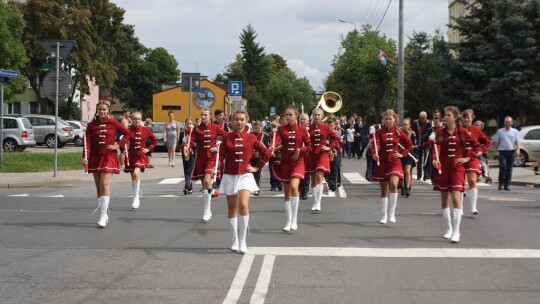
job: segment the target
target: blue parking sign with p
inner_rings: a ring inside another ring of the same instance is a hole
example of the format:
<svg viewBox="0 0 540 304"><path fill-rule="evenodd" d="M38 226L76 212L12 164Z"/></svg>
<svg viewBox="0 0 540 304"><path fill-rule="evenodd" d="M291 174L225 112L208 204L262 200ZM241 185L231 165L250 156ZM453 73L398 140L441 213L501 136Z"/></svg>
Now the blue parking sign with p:
<svg viewBox="0 0 540 304"><path fill-rule="evenodd" d="M228 86L228 92L230 96L241 96L242 94L242 81L229 81Z"/></svg>

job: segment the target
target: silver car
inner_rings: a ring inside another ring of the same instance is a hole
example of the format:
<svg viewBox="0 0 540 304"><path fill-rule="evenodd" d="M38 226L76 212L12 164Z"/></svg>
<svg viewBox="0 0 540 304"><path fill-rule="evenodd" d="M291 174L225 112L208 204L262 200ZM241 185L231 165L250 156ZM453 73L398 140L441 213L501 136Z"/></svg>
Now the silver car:
<svg viewBox="0 0 540 304"><path fill-rule="evenodd" d="M536 161L540 160L540 124L535 126L527 126L522 128L519 133L520 139L520 155L515 157L514 166L524 166L527 162Z"/></svg>
<svg viewBox="0 0 540 304"><path fill-rule="evenodd" d="M73 130L74 137L73 141L76 146L81 147L84 145L83 134L85 132L86 128L80 121L68 120L67 122L70 124Z"/></svg>
<svg viewBox="0 0 540 304"><path fill-rule="evenodd" d="M73 130L69 123L61 119L58 120L58 128L56 131L56 137L55 134L55 117L47 115L26 115L25 117L30 121L33 127L34 131L34 137L37 144L46 144L50 148L54 148L56 138L58 138L58 147L62 148L64 146L69 142L73 141L74 137Z"/></svg>
<svg viewBox="0 0 540 304"><path fill-rule="evenodd" d="M34 139L34 131L32 126L29 120L23 117L14 117L4 116L3 121L3 141L2 148L7 152L22 151L28 147L32 147L36 145L36 141Z"/></svg>

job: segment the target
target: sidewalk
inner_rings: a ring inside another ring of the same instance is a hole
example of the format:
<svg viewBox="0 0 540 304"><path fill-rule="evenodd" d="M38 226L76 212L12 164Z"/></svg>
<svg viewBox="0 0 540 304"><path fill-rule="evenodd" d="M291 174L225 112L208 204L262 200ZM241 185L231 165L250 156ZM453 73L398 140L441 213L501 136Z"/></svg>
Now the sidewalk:
<svg viewBox="0 0 540 304"><path fill-rule="evenodd" d="M94 182L92 175L85 174L83 170L72 170L70 171L57 171L57 176L53 177L53 171L47 172L19 173L0 173L0 189L5 188L21 188L44 187L59 187L72 185L93 184ZM183 177L182 161L180 156L176 156L175 167L169 167L167 153L163 152L158 153L154 152L151 164L155 166L154 168L147 168L142 175L142 180L157 180L165 178L176 178ZM130 174L123 172L113 175L111 183L125 182L129 182L131 178Z"/></svg>
<svg viewBox="0 0 540 304"><path fill-rule="evenodd" d="M20 188L43 187L57 187L73 185L88 184L93 183L93 177L80 170L74 170L70 171L58 171L56 177L53 177L53 172L21 173L0 173L0 188ZM172 167L168 166L167 152L153 153L152 164L156 167L151 169L146 169L142 176L142 180L158 180L166 178L179 178L183 176L182 162L180 156L176 156L176 166ZM540 175L535 175L531 167L513 167L512 186L523 186L540 188ZM359 165L359 174L364 175L365 171L365 158L360 161L348 160L344 159L344 165L350 166L353 161L355 167ZM498 162L490 162L490 175L494 184L497 184L498 176ZM130 174L122 173L112 177L112 183L125 182L129 182L131 179ZM413 168L413 174L417 173ZM485 181L482 177L481 181Z"/></svg>

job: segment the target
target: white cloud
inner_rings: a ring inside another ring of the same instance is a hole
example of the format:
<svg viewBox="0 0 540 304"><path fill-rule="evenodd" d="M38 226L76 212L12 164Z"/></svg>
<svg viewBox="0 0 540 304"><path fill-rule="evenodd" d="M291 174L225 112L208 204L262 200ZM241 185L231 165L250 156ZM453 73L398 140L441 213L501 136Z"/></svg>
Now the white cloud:
<svg viewBox="0 0 540 304"><path fill-rule="evenodd" d="M300 59L291 59L286 61L289 68L295 72L299 77L306 77L309 81L312 86L315 90L323 90L322 85L324 79L327 75L327 73L321 71L316 68L312 67L304 62Z"/></svg>

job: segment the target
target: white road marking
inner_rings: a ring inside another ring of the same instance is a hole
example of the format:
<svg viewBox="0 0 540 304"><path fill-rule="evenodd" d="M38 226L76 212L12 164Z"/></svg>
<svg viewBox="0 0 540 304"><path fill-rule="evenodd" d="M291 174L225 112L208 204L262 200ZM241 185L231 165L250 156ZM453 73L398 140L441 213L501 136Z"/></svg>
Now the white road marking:
<svg viewBox="0 0 540 304"><path fill-rule="evenodd" d="M339 196L342 198L347 198L347 195L345 189L343 185L341 185L341 186L337 188L339 193Z"/></svg>
<svg viewBox="0 0 540 304"><path fill-rule="evenodd" d="M159 182L158 184L178 184L185 180L183 179L185 178L166 178Z"/></svg>
<svg viewBox="0 0 540 304"><path fill-rule="evenodd" d="M349 172L345 173L342 173L342 174L350 183L355 184L369 184L372 182L367 181L362 175L356 172Z"/></svg>
<svg viewBox="0 0 540 304"><path fill-rule="evenodd" d="M246 254L242 259L240 265L226 297L223 303L226 304L233 304L237 302L241 294L249 273L254 259L254 255L250 255Z"/></svg>
<svg viewBox="0 0 540 304"><path fill-rule="evenodd" d="M62 198L65 196L60 194L58 195L47 195L42 197L53 198Z"/></svg>
<svg viewBox="0 0 540 304"><path fill-rule="evenodd" d="M14 197L29 197L29 195L27 194L16 194L14 195L9 195L7 196Z"/></svg>
<svg viewBox="0 0 540 304"><path fill-rule="evenodd" d="M470 248L466 249L458 248L350 248L328 247L251 247L248 253L250 255L300 256L316 256L339 257L377 257L400 258L533 258L535 259L540 258L540 249L508 249Z"/></svg>
<svg viewBox="0 0 540 304"><path fill-rule="evenodd" d="M535 200L533 200L518 198L514 196L510 196L502 195L494 196L478 195L478 198L481 199L492 201L515 202L532 202Z"/></svg>
<svg viewBox="0 0 540 304"><path fill-rule="evenodd" d="M60 213L63 211L54 211L36 210L25 210L22 209L18 210L0 210L0 212L17 212L34 213Z"/></svg>
<svg viewBox="0 0 540 304"><path fill-rule="evenodd" d="M275 260L275 255L266 255L264 258L260 273L253 293L250 302L252 304L263 304L266 296L268 292L269 285L272 273Z"/></svg>

